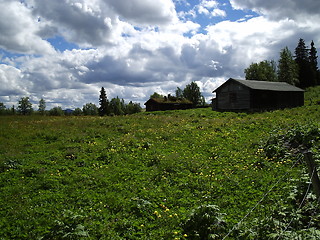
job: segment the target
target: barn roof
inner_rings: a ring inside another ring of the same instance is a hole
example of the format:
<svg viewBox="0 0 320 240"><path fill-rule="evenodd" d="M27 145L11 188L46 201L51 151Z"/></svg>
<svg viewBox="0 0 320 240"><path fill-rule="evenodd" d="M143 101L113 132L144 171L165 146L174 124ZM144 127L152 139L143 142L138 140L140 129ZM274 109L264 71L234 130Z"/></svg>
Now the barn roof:
<svg viewBox="0 0 320 240"><path fill-rule="evenodd" d="M225 84L230 81L234 81L238 83L251 89L258 90L280 91L300 92L304 90L289 84L285 82L273 82L265 81L249 80L245 80L230 78L223 84L214 91L212 92L216 92L219 89Z"/></svg>
<svg viewBox="0 0 320 240"><path fill-rule="evenodd" d="M143 105L145 105L149 102L155 102L161 104L192 104L192 102L186 99L182 98L177 98L173 97L169 98L165 97L166 98L151 98Z"/></svg>

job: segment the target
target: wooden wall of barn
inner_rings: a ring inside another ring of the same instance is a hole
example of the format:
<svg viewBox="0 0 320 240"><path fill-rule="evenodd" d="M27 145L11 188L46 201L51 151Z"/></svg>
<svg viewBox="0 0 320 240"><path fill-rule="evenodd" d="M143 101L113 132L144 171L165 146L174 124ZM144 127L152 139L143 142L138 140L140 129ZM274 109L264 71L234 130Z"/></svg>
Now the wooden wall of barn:
<svg viewBox="0 0 320 240"><path fill-rule="evenodd" d="M233 82L229 82L219 89L216 93L216 106L218 110L240 110L249 109L250 107L250 92L249 88Z"/></svg>
<svg viewBox="0 0 320 240"><path fill-rule="evenodd" d="M305 105L304 104L304 92L300 92L280 91L252 90L251 97L251 108L254 109L279 109L296 107Z"/></svg>

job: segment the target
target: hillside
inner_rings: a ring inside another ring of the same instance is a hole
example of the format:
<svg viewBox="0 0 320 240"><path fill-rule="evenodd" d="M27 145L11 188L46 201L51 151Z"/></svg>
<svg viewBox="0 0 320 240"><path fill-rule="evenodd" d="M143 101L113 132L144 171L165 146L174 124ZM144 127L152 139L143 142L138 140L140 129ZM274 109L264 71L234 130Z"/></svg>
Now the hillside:
<svg viewBox="0 0 320 240"><path fill-rule="evenodd" d="M252 239L294 239L298 237L320 236L315 197L310 187L306 168L299 147L304 144L313 152L316 160L320 159L319 142L319 87L306 92L306 106L298 108L259 113L225 113L215 112L210 109L197 109L134 114L130 116L94 117L0 116L0 239L205 239ZM298 146L288 144L293 138Z"/></svg>

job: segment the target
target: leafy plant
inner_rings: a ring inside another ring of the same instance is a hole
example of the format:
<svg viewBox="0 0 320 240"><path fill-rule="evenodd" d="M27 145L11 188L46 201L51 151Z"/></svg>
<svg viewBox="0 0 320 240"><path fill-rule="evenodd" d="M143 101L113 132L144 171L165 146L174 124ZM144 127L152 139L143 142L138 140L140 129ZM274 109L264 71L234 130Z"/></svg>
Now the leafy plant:
<svg viewBox="0 0 320 240"><path fill-rule="evenodd" d="M75 240L88 238L89 236L88 232L86 231L84 226L83 223L85 217L81 215L75 213L69 210L65 210L62 215L62 216L59 220L55 220L53 225L50 230L51 231L40 238L40 239L45 240L54 240L58 239Z"/></svg>
<svg viewBox="0 0 320 240"><path fill-rule="evenodd" d="M263 148L266 155L269 159L275 158L279 159L287 157L297 156L297 155L302 153L307 150L311 150L314 147L319 146L320 132L320 128L315 125L311 125L297 125L288 130L284 132L280 133L276 130L269 138Z"/></svg>
<svg viewBox="0 0 320 240"><path fill-rule="evenodd" d="M183 226L184 231L190 238L195 239L203 240L208 239L220 239L226 232L226 223L224 219L224 214L220 213L219 207L215 205L201 205L193 211Z"/></svg>

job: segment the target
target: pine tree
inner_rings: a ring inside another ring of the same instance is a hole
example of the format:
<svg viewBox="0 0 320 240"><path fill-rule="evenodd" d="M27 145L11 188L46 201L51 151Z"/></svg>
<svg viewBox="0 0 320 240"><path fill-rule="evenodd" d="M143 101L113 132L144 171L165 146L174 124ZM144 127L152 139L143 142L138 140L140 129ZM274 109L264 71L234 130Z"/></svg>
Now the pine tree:
<svg viewBox="0 0 320 240"><path fill-rule="evenodd" d="M286 46L285 48L281 50L278 65L278 81L281 82L286 82L293 85L298 85L299 81L298 76L298 67L296 63L293 58L291 51Z"/></svg>
<svg viewBox="0 0 320 240"><path fill-rule="evenodd" d="M304 40L300 38L297 46L295 50L296 60L297 61L308 61L308 49L306 47L305 42Z"/></svg>
<svg viewBox="0 0 320 240"><path fill-rule="evenodd" d="M312 76L314 79L315 84L320 85L320 76L318 67L318 63L317 58L318 58L317 53L317 51L314 45L314 43L312 39L311 46L309 53L309 61L311 65L312 72Z"/></svg>
<svg viewBox="0 0 320 240"><path fill-rule="evenodd" d="M299 85L301 88L305 88L316 85L315 84L314 80L312 77L312 72L311 65L309 61L309 53L307 48L303 39L299 39L299 42L295 50L295 60L298 65L299 69Z"/></svg>
<svg viewBox="0 0 320 240"><path fill-rule="evenodd" d="M317 64L318 66L317 57L318 59L317 55L317 51L314 45L313 39L311 43L311 48L309 54L309 60L312 67L315 71L318 71L318 67Z"/></svg>
<svg viewBox="0 0 320 240"><path fill-rule="evenodd" d="M109 113L109 101L108 101L106 93L104 87L102 87L100 92L99 103L100 104L99 111L99 115L101 116L108 115Z"/></svg>

